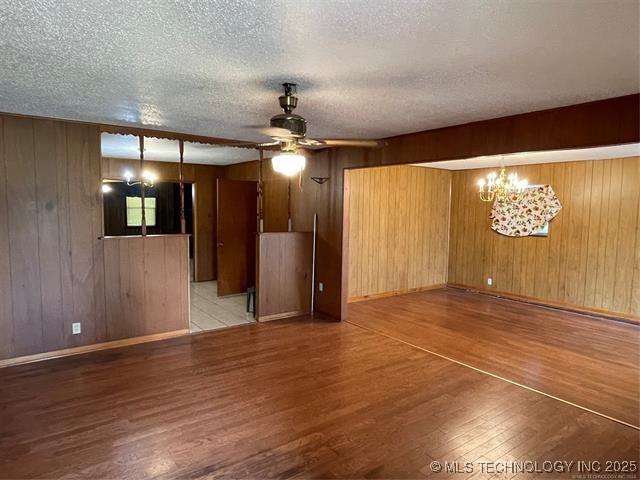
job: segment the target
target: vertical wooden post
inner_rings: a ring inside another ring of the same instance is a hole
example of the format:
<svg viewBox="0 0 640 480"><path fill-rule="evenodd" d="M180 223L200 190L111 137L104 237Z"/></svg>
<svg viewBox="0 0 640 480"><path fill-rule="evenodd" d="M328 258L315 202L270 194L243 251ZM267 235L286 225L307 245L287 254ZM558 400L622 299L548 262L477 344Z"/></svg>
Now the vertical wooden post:
<svg viewBox="0 0 640 480"><path fill-rule="evenodd" d="M258 183L258 203L257 207L258 217L258 232L262 234L264 229L263 208L263 183L262 179L263 159L263 151L261 147L259 147L259 160Z"/></svg>
<svg viewBox="0 0 640 480"><path fill-rule="evenodd" d="M291 205L291 179L289 179L288 184L287 200L288 222L288 227L287 225L288 232L292 232L292 226Z"/></svg>
<svg viewBox="0 0 640 480"><path fill-rule="evenodd" d="M184 175L183 171L184 153L184 142L181 138L179 141L180 165L179 163L179 179L180 201L180 231L182 235L186 233L185 202L184 195Z"/></svg>
<svg viewBox="0 0 640 480"><path fill-rule="evenodd" d="M144 136L140 134L139 138L140 160L139 170L139 174L141 193L141 203L142 207L141 216L141 235L146 237L147 233L146 223L145 192L145 181L143 176L144 172L143 168L144 166Z"/></svg>

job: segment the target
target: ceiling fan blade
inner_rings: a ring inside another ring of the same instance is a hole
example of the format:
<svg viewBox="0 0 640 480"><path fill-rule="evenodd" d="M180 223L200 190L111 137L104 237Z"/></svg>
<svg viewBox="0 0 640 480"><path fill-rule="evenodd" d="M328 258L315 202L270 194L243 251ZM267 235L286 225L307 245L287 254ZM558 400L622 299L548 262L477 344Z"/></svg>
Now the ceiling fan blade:
<svg viewBox="0 0 640 480"><path fill-rule="evenodd" d="M354 147L375 148L380 148L386 145L385 141L371 140L353 140L331 139L320 140L326 145L331 146L350 146Z"/></svg>
<svg viewBox="0 0 640 480"><path fill-rule="evenodd" d="M289 139L294 137L294 134L289 130L284 128L272 127L267 127L265 128L259 128L259 132L267 136L278 139Z"/></svg>
<svg viewBox="0 0 640 480"><path fill-rule="evenodd" d="M257 142L251 142L239 141L237 142L230 142L218 146L241 147L250 148L254 148L257 146Z"/></svg>
<svg viewBox="0 0 640 480"><path fill-rule="evenodd" d="M313 139L308 138L298 139L298 145L307 148L326 148L327 146L321 141L320 141Z"/></svg>
<svg viewBox="0 0 640 480"><path fill-rule="evenodd" d="M280 145L281 142L277 140L273 140L275 141L266 142L262 142L255 145L258 147L268 147Z"/></svg>
<svg viewBox="0 0 640 480"><path fill-rule="evenodd" d="M351 147L374 148L382 148L387 142L374 140L363 140L321 139L323 140L305 138L299 141L299 144L305 147L312 148L341 147Z"/></svg>
<svg viewBox="0 0 640 480"><path fill-rule="evenodd" d="M224 144L220 144L216 146L223 147L227 147L250 148L262 148L274 146L280 144L280 141L274 140L275 141L263 142L245 142L241 141L235 142L229 142Z"/></svg>

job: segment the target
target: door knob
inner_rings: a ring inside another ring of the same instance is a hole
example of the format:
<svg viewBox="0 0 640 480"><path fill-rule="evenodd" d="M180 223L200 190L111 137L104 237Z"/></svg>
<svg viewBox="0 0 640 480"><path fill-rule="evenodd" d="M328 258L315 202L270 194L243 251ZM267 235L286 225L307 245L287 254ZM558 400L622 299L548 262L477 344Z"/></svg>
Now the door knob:
<svg viewBox="0 0 640 480"><path fill-rule="evenodd" d="M224 242L218 242L217 245L221 247L224 246Z"/></svg>

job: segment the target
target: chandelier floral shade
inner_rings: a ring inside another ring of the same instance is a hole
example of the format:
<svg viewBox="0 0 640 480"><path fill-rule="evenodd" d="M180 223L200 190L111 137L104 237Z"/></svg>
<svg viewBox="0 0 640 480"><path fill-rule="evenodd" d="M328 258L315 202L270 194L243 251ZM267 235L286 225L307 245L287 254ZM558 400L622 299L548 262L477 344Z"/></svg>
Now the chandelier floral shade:
<svg viewBox="0 0 640 480"><path fill-rule="evenodd" d="M485 202L497 201L501 203L511 200L517 199L522 192L527 188L528 182L526 179L519 179L517 173L510 173L508 176L503 166L498 173L492 172L487 175L486 179L480 179L478 183L480 199Z"/></svg>

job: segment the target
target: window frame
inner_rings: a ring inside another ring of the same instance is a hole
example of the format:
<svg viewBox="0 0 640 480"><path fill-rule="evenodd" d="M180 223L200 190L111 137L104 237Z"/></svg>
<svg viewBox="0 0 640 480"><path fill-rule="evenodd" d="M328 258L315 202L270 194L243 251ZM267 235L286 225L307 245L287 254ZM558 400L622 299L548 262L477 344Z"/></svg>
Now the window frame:
<svg viewBox="0 0 640 480"><path fill-rule="evenodd" d="M125 195L125 224L126 228L138 228L142 226L142 196L137 196ZM145 212L145 222L147 227L157 227L157 198L154 196L145 196L144 208ZM139 210L140 221L135 223L130 223L130 210ZM129 206L129 199L138 199L140 204L139 206ZM149 200L153 200L153 202L148 202ZM153 203L153 205L149 205L149 203Z"/></svg>

